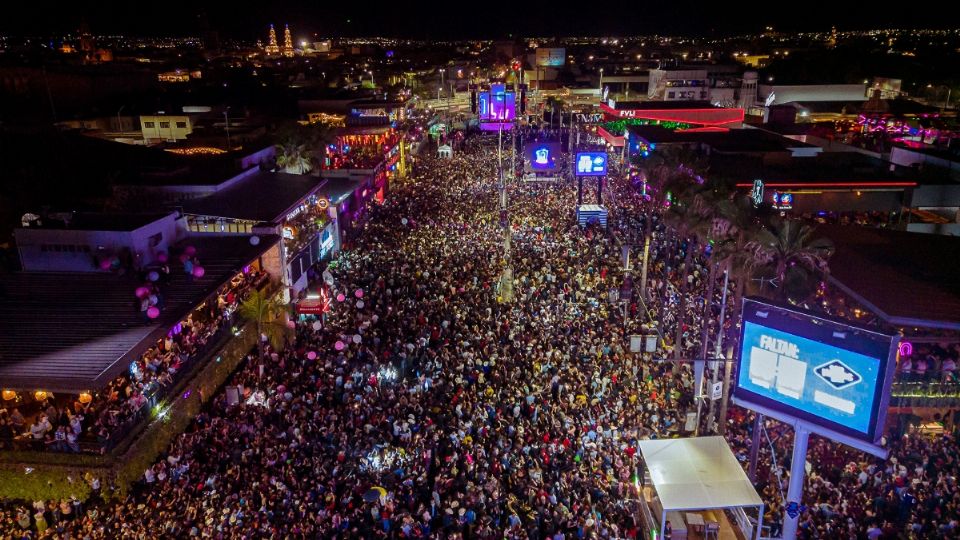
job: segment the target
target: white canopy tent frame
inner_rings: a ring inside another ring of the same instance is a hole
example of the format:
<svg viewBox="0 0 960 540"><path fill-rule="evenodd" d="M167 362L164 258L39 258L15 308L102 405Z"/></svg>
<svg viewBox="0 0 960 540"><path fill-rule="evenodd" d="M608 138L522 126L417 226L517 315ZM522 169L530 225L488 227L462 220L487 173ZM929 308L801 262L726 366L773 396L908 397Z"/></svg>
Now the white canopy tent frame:
<svg viewBox="0 0 960 540"><path fill-rule="evenodd" d="M678 439L661 439L640 441L638 445L661 505L660 525L661 537L666 525L668 512L678 512L756 508L758 512L756 525L752 535L754 539L759 540L764 510L764 504L725 440L718 436Z"/></svg>

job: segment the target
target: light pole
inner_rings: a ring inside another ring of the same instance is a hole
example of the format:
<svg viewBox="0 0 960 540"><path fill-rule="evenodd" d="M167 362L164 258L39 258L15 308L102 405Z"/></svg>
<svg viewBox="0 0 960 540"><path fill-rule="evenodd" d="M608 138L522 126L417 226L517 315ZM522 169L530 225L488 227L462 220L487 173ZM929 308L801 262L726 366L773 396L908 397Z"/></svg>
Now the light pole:
<svg viewBox="0 0 960 540"><path fill-rule="evenodd" d="M602 97L603 87L602 80L603 72L603 68L600 68L599 71L600 76L599 79L599 86L598 90L600 94L601 98Z"/></svg>
<svg viewBox="0 0 960 540"><path fill-rule="evenodd" d="M117 112L118 127L117 132L122 135L123 132L121 118L120 114L125 107L123 104Z"/></svg>
<svg viewBox="0 0 960 540"><path fill-rule="evenodd" d="M367 72L371 77L371 82L374 87L375 87L375 83L373 74L372 70Z"/></svg>
<svg viewBox="0 0 960 540"><path fill-rule="evenodd" d="M952 91L952 87L945 85L936 85L928 84L927 87L929 89L935 89L936 91L935 96L938 96L941 89L946 88L947 90L946 100L943 104L942 109L948 108L951 95Z"/></svg>
<svg viewBox="0 0 960 540"><path fill-rule="evenodd" d="M441 83L439 87L438 88L438 99L437 97L438 102L440 101L441 97L441 89L443 88L444 80L444 74L445 70L441 68L441 69L438 70L441 76Z"/></svg>
<svg viewBox="0 0 960 540"><path fill-rule="evenodd" d="M229 151L231 147L231 144L229 128L229 111L230 107L228 105L224 111L225 123L225 129L227 141L227 150Z"/></svg>

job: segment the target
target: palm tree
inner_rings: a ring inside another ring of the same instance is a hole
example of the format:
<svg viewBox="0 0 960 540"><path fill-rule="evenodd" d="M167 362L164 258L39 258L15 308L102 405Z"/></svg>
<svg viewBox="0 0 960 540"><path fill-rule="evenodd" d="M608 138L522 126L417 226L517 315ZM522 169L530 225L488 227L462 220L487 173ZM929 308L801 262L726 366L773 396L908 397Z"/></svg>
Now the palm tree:
<svg viewBox="0 0 960 540"><path fill-rule="evenodd" d="M309 146L306 142L300 142L292 139L280 144L276 145L277 160L277 165L284 168L287 173L296 174L304 174L310 171L313 167L313 161Z"/></svg>
<svg viewBox="0 0 960 540"><path fill-rule="evenodd" d="M686 194L681 194L671 205L664 217L667 225L674 231L678 240L686 242L685 256L683 261L679 296L679 306L675 323L676 329L674 344L674 356L680 359L683 355L682 337L687 307L688 279L693 259L693 254L699 247L700 228L704 225L704 218L697 209L698 205L692 202L698 199L696 195L690 196L691 203L684 203L682 199L686 198Z"/></svg>
<svg viewBox="0 0 960 540"><path fill-rule="evenodd" d="M280 301L276 296L270 297L258 290L253 290L241 303L238 309L238 313L243 319L256 323L258 350L260 358L264 357L263 338L264 334L276 350L282 348L287 336L287 328L283 318L283 307Z"/></svg>
<svg viewBox="0 0 960 540"><path fill-rule="evenodd" d="M701 154L686 147L669 146L657 150L647 158L636 154L632 159L634 165L640 170L643 186L636 189L641 189L651 198L653 209L661 209L668 204L673 204L672 199L676 198L680 199L689 198L693 200L693 191L689 191L690 197L685 196L693 185L703 184L703 176L708 168ZM645 252L648 251L652 238L652 228L648 209L645 231ZM642 283L641 290L645 291L647 270L645 258L642 274ZM678 212L680 207L675 207L672 212ZM701 201L694 201L699 205Z"/></svg>
<svg viewBox="0 0 960 540"><path fill-rule="evenodd" d="M757 269L771 276L776 288L775 300L801 302L811 296L820 280L820 274L825 274L829 272L828 261L834 250L833 243L827 238L814 238L815 228L795 220L775 220L770 226L760 230L756 239L746 245L745 249L751 254Z"/></svg>
<svg viewBox="0 0 960 540"><path fill-rule="evenodd" d="M712 254L717 270L722 269L726 272L728 277L733 279L736 286L733 303L733 312L729 315L734 318L738 312L745 285L752 275L755 265L752 253L746 250L746 245L753 240L758 215L764 210L754 207L749 195L734 194L717 203L714 224L715 239ZM718 429L722 435L724 428L729 396L732 362L728 359L724 364L724 382ZM715 402L711 399L708 418L713 418ZM720 337L724 330L722 323L717 332L718 348L719 353ZM717 383L718 373L714 370L712 382Z"/></svg>
<svg viewBox="0 0 960 540"><path fill-rule="evenodd" d="M781 301L801 301L812 294L819 279L818 273L826 274L829 270L827 262L833 251L833 244L827 239L813 238L814 229L797 221L773 219L770 226L753 232L750 224L767 209L754 209L746 195L733 200L734 205L726 207L726 213L739 230L736 240L728 246L728 253L725 257L727 267L736 280L735 309L739 309L747 285L759 277L763 281L768 280L777 284L776 298ZM732 360L725 361L724 382L724 391L718 424L720 434L724 434L729 400L729 392L732 375ZM765 293L763 286L753 292Z"/></svg>

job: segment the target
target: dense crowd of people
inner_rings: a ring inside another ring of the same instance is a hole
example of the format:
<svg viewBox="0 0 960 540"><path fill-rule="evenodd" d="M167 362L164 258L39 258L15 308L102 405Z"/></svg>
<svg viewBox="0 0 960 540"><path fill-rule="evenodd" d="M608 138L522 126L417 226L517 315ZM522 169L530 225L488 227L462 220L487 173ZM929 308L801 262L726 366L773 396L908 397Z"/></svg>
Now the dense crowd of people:
<svg viewBox="0 0 960 540"><path fill-rule="evenodd" d="M392 186L386 202L371 208L366 222L329 269L331 308L320 321L302 320L285 348L251 352L229 384L243 389L238 403L221 392L149 470L129 498L104 502L97 493L90 501L8 502L0 506L0 538L471 538L490 539L639 538L639 440L677 436L692 402L693 375L689 365L659 361L650 353L630 353L628 336L660 330L660 359L676 347L695 352L703 340L733 329L717 327L721 285L708 295L708 263L702 251L674 234L626 183L609 185L610 226L580 228L575 221L576 187L517 183L510 186L510 255L506 255L499 206L495 137L472 136L451 159L420 158L410 177ZM951 435L938 439L887 441L895 457L883 462L813 439L801 532L807 538L956 537L958 449ZM770 423L757 481L775 521L783 510L776 495L789 459L789 431ZM646 226L657 232L649 269L651 302L643 303L624 286L621 245L642 246ZM726 436L744 462L752 425L745 411L734 408ZM502 277L511 268L512 288ZM677 324L682 343L673 343Z"/></svg>

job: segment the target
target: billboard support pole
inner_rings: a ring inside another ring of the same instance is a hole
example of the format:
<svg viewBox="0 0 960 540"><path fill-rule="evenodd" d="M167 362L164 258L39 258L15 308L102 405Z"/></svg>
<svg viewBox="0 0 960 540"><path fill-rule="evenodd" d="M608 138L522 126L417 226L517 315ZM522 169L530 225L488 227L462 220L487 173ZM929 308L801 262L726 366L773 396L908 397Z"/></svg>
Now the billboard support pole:
<svg viewBox="0 0 960 540"><path fill-rule="evenodd" d="M761 440L761 434L764 418L763 414L756 413L751 444L749 459L750 458L748 476L752 482L756 482L756 474L758 458L758 454Z"/></svg>
<svg viewBox="0 0 960 540"><path fill-rule="evenodd" d="M787 506L784 517L783 540L795 540L797 536L802 490L805 474L805 466L808 442L810 432L805 425L799 422L795 426L794 442L787 496ZM791 512L790 507L796 503L795 511Z"/></svg>
<svg viewBox="0 0 960 540"><path fill-rule="evenodd" d="M719 360L721 356L727 300L727 296L729 281L729 269L724 267L724 276L721 305L715 348L714 360L711 364L712 376L711 383L711 388L718 382L719 378L720 364ZM716 400L711 399L709 407L708 419L708 425L714 423L714 414L716 411ZM703 356L707 355L705 350ZM716 433L716 428L712 431Z"/></svg>

